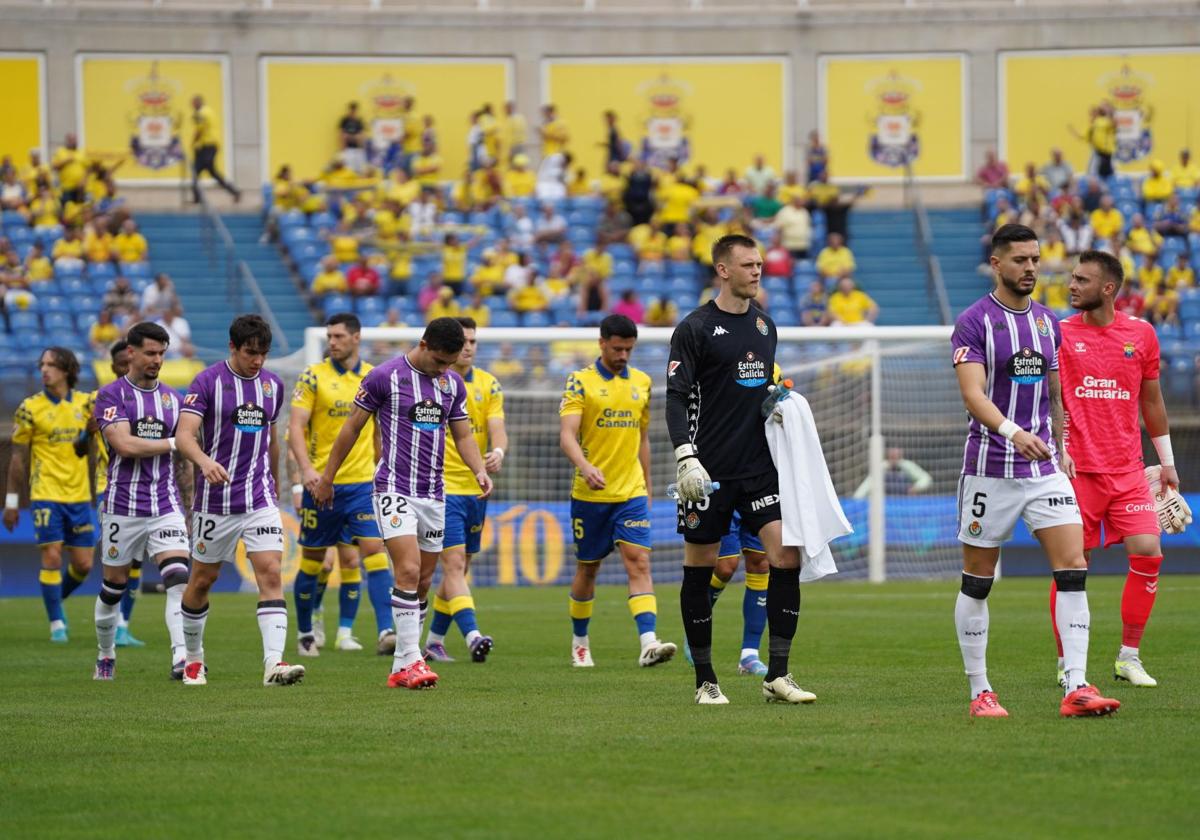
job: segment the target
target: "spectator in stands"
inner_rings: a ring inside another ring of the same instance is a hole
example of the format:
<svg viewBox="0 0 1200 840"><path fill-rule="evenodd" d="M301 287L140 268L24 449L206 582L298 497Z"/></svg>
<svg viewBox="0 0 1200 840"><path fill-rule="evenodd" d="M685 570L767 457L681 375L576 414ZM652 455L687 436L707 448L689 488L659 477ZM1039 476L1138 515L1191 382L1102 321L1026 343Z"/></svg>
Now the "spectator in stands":
<svg viewBox="0 0 1200 840"><path fill-rule="evenodd" d="M504 175L503 181L505 197L510 198L527 198L533 196L536 188L536 176L529 168L529 158L523 154L516 154L512 160L511 167Z"/></svg>
<svg viewBox="0 0 1200 840"><path fill-rule="evenodd" d="M645 310L634 289L627 289L621 293L619 301L612 307L612 314L618 314L626 316L636 324L642 324L645 320Z"/></svg>
<svg viewBox="0 0 1200 840"><path fill-rule="evenodd" d="M878 315L878 307L874 300L857 288L853 278L847 274L840 277L835 291L829 295L824 323L828 325L843 326L856 325L874 322Z"/></svg>
<svg viewBox="0 0 1200 840"><path fill-rule="evenodd" d="M1151 290L1155 289L1165 281L1165 270L1158 262L1158 254L1155 250L1143 255L1143 261L1136 274L1137 279L1140 290L1147 296L1147 306L1149 306L1149 297Z"/></svg>
<svg viewBox="0 0 1200 840"><path fill-rule="evenodd" d="M122 323L126 320L137 316L139 311L139 298L126 277L118 276L102 299L102 307L112 313L114 321Z"/></svg>
<svg viewBox="0 0 1200 840"><path fill-rule="evenodd" d="M357 297L367 297L379 294L381 286L379 273L371 264L365 254L360 256L359 260L349 270L346 274L346 282L350 294Z"/></svg>
<svg viewBox="0 0 1200 840"><path fill-rule="evenodd" d="M1061 234L1057 227L1051 227L1042 238L1040 245L1040 267L1043 274L1064 276L1069 273L1070 268L1066 246Z"/></svg>
<svg viewBox="0 0 1200 840"><path fill-rule="evenodd" d="M813 280L809 285L809 289L801 298L798 304L798 312L802 326L812 327L823 325L824 317L828 307L828 295L824 283L820 280Z"/></svg>
<svg viewBox="0 0 1200 840"><path fill-rule="evenodd" d="M465 243L461 243L457 235L449 232L445 237L441 251L442 267L442 278L446 285L450 287L456 295L460 293L466 280L467 262L469 250L477 244L477 240L473 239Z"/></svg>
<svg viewBox="0 0 1200 840"><path fill-rule="evenodd" d="M507 229L507 237L516 251L529 251L534 247L535 229L533 220L529 218L524 206L516 203L512 208Z"/></svg>
<svg viewBox="0 0 1200 840"><path fill-rule="evenodd" d="M652 195L654 188L653 175L643 161L637 160L627 179L622 199L626 213L630 218L630 227L648 222L654 213L654 205Z"/></svg>
<svg viewBox="0 0 1200 840"><path fill-rule="evenodd" d="M153 283L146 287L141 296L140 309L144 318L155 319L164 315L179 303L179 299L173 283L168 274L160 272L155 277Z"/></svg>
<svg viewBox="0 0 1200 840"><path fill-rule="evenodd" d="M576 311L577 319L585 325L591 325L598 322L609 309L609 294L606 281L595 273L585 268L581 273L582 277L578 294Z"/></svg>
<svg viewBox="0 0 1200 840"><path fill-rule="evenodd" d="M1091 249L1093 236L1092 230L1085 217L1072 213L1059 222L1059 232L1065 247L1068 257L1076 257L1084 251Z"/></svg>
<svg viewBox="0 0 1200 840"><path fill-rule="evenodd" d="M56 272L82 271L84 267L84 247L77 228L69 227L64 231L64 237L56 242L51 255L55 265Z"/></svg>
<svg viewBox="0 0 1200 840"><path fill-rule="evenodd" d="M438 290L437 296L431 301L425 312L426 324L440 317L458 317L460 313L460 307L452 288L443 284Z"/></svg>
<svg viewBox="0 0 1200 840"><path fill-rule="evenodd" d="M767 186L775 181L777 176L773 168L766 164L763 154L757 154L752 164L746 168L743 174L743 180L750 195L762 195L766 190Z"/></svg>
<svg viewBox="0 0 1200 840"><path fill-rule="evenodd" d="M830 182L827 168L816 181L810 183L807 188L810 210L822 210L826 217L826 228L829 233L838 233L843 239L848 241L848 221L849 213L856 201L869 191L864 187L858 187L844 193L835 185Z"/></svg>
<svg viewBox="0 0 1200 840"><path fill-rule="evenodd" d="M504 342L499 345L497 357L489 367L490 372L505 385L516 384L524 377L525 369L524 364L516 357L513 345L508 342Z"/></svg>
<svg viewBox="0 0 1200 840"><path fill-rule="evenodd" d="M121 232L114 238L113 245L120 263L136 263L145 262L148 256L148 243L142 234L138 231L138 227L135 221L130 218L124 221L121 226Z"/></svg>
<svg viewBox="0 0 1200 840"><path fill-rule="evenodd" d="M535 193L536 198L540 201L560 201L567 196L566 182L567 174L573 157L567 152L545 156L538 166Z"/></svg>
<svg viewBox="0 0 1200 840"><path fill-rule="evenodd" d="M677 224L684 224L690 221L693 208L700 198L700 192L692 183L680 177L669 182L658 190L656 197L659 205L658 220L663 226L673 227Z"/></svg>
<svg viewBox="0 0 1200 840"><path fill-rule="evenodd" d="M650 303L646 310L645 317L646 326L661 327L670 327L675 325L678 319L678 308L668 295L661 295Z"/></svg>
<svg viewBox="0 0 1200 840"><path fill-rule="evenodd" d="M504 108L504 115L500 119L500 125L502 160L511 162L516 155L525 154L528 134L528 128L526 119L517 109L515 101L506 101Z"/></svg>
<svg viewBox="0 0 1200 840"><path fill-rule="evenodd" d="M604 115L606 141L600 145L606 149L606 164L610 166L615 164L619 166L628 158L630 151L630 143L620 134L617 115L613 110L605 110Z"/></svg>
<svg viewBox="0 0 1200 840"><path fill-rule="evenodd" d="M830 233L827 238L827 245L819 252L816 262L816 268L819 275L829 283L854 272L856 264L853 254L845 244L841 235L837 233Z"/></svg>
<svg viewBox="0 0 1200 840"><path fill-rule="evenodd" d="M573 176L567 185L567 195L572 198L592 196L596 193L593 183L588 179L585 167L576 167Z"/></svg>
<svg viewBox="0 0 1200 840"><path fill-rule="evenodd" d="M1008 167L1004 162L999 160L994 149L988 149L985 153L985 159L983 165L976 171L975 182L986 191L994 189L1004 189L1008 188L1009 172Z"/></svg>
<svg viewBox="0 0 1200 840"><path fill-rule="evenodd" d="M576 272L582 263L569 240L563 242L549 260L548 265L548 278L552 281L561 281L569 284L573 279Z"/></svg>
<svg viewBox="0 0 1200 840"><path fill-rule="evenodd" d="M89 342L93 355L102 356L108 353L108 348L121 337L121 329L114 323L112 311L105 308L100 311L96 320L92 325L89 331Z"/></svg>
<svg viewBox="0 0 1200 840"><path fill-rule="evenodd" d="M489 248L482 252L480 261L470 278L471 286L486 296L497 294L503 294L507 291L504 278L506 266L498 260L495 249Z"/></svg>
<svg viewBox="0 0 1200 840"><path fill-rule="evenodd" d="M321 271L315 276L311 286L311 292L318 297L333 293L345 294L349 289L346 277L339 265L337 258L332 255L327 255L321 262Z"/></svg>
<svg viewBox="0 0 1200 840"><path fill-rule="evenodd" d="M554 203L544 202L541 207L541 213L534 225L534 242L543 248L549 245L556 245L565 239L567 230L567 223L565 217L555 209Z"/></svg>
<svg viewBox="0 0 1200 840"><path fill-rule="evenodd" d="M28 196L32 197L38 194L42 188L50 186L52 182L52 169L48 164L42 161L39 149L32 149L29 153L29 165L20 171L20 179L24 185Z"/></svg>
<svg viewBox="0 0 1200 840"><path fill-rule="evenodd" d="M1102 246L1112 240L1121 233L1124 228L1125 219L1121 212L1115 207L1113 197L1107 193L1101 197L1099 207L1090 214L1090 225L1098 245Z"/></svg>
<svg viewBox="0 0 1200 840"><path fill-rule="evenodd" d="M1179 300L1179 293L1169 288L1164 279L1145 292L1145 312L1150 322L1157 326L1169 324L1177 327L1180 323L1178 314Z"/></svg>
<svg viewBox="0 0 1200 840"><path fill-rule="evenodd" d="M1141 317L1145 306L1145 299L1136 286L1132 278L1127 276L1114 301L1115 310L1135 318Z"/></svg>
<svg viewBox="0 0 1200 840"><path fill-rule="evenodd" d="M27 222L30 216L26 206L28 198L25 187L18 178L15 169L10 167L0 178L0 209L5 211L19 213Z"/></svg>
<svg viewBox="0 0 1200 840"><path fill-rule="evenodd" d="M734 169L731 168L726 170L725 178L716 186L715 193L720 196L735 198L740 198L745 191L744 187Z"/></svg>
<svg viewBox="0 0 1200 840"><path fill-rule="evenodd" d="M610 201L606 206L597 225L597 237L607 244L613 244L625 242L632 225L632 219L619 201Z"/></svg>
<svg viewBox="0 0 1200 840"><path fill-rule="evenodd" d="M1082 208L1086 213L1091 214L1102 207L1104 197L1107 193L1103 183L1096 177L1090 176L1085 179L1081 199Z"/></svg>
<svg viewBox="0 0 1200 840"><path fill-rule="evenodd" d="M795 196L799 196L802 204L807 204L807 190L806 185L807 181L801 182L795 170L789 170L784 173L783 183L778 186L776 197L785 207L790 205Z"/></svg>
<svg viewBox="0 0 1200 840"><path fill-rule="evenodd" d="M1192 162L1189 150L1185 148L1179 152L1179 165L1174 174L1174 188L1188 190L1196 188L1200 183L1200 165Z"/></svg>
<svg viewBox="0 0 1200 840"><path fill-rule="evenodd" d="M154 320L167 331L170 340L166 355L168 359L194 358L195 350L191 342L191 331L190 324L184 316L181 304L176 300L163 315Z"/></svg>
<svg viewBox="0 0 1200 840"><path fill-rule="evenodd" d="M1171 193L1163 204L1158 205L1154 218L1153 225L1154 231L1164 237L1171 237L1186 238L1188 233L1188 221L1181 207L1178 195Z"/></svg>
<svg viewBox="0 0 1200 840"><path fill-rule="evenodd" d="M235 203L240 201L240 191L233 185L227 182L216 167L216 159L219 149L215 124L215 118L211 108L206 106L202 97L197 95L192 98L192 118L194 127L192 140L193 156L193 176L192 183L193 201L198 204L201 200L199 185L201 176L207 174L232 196Z"/></svg>
<svg viewBox="0 0 1200 840"><path fill-rule="evenodd" d="M812 182L819 181L826 172L828 167L828 152L821 140L818 130L811 130L808 136L808 144L805 149L807 175L806 182Z"/></svg>
<svg viewBox="0 0 1200 840"><path fill-rule="evenodd" d="M25 266L22 262L16 250L10 249L0 254L0 282L8 289L26 289L30 283Z"/></svg>
<svg viewBox="0 0 1200 840"><path fill-rule="evenodd" d="M551 156L566 153L569 140L569 133L566 123L559 118L555 104L548 103L542 106L542 123L538 129L542 144L541 152L543 160Z"/></svg>
<svg viewBox="0 0 1200 840"><path fill-rule="evenodd" d="M1143 256L1156 253L1162 248L1163 237L1156 232L1146 227L1144 217L1141 213L1135 213L1131 220L1130 226L1126 234L1126 244L1132 252Z"/></svg>
<svg viewBox="0 0 1200 840"><path fill-rule="evenodd" d="M780 242L795 261L808 259L812 238L812 227L811 216L805 204L806 194L802 189L791 193L790 203L780 209L775 215L773 225L780 234Z"/></svg>
<svg viewBox="0 0 1200 840"><path fill-rule="evenodd" d="M443 165L443 159L432 144L423 142L420 153L413 157L411 164L411 177L423 187L436 187L441 177L441 172Z"/></svg>
<svg viewBox="0 0 1200 840"><path fill-rule="evenodd" d="M629 243L635 250L639 264L654 262L661 262L665 257L666 253L667 237L656 222L650 222L649 224L636 226L630 231Z"/></svg>
<svg viewBox="0 0 1200 840"><path fill-rule="evenodd" d="M440 296L443 289L446 288L440 273L436 272L431 272L428 276L426 283L419 291L417 295L417 301L419 309L424 313L427 312L432 303ZM453 295L453 289L450 294Z"/></svg>
<svg viewBox="0 0 1200 840"><path fill-rule="evenodd" d="M1065 160L1061 149L1055 148L1050 151L1051 157L1050 162L1043 166L1041 173L1049 187L1053 191L1064 192L1068 190L1074 176L1073 167Z"/></svg>
<svg viewBox="0 0 1200 840"><path fill-rule="evenodd" d="M87 159L85 154L79 147L75 133L67 133L64 139L64 145L55 151L51 161L51 167L57 175L58 183L60 190L59 199L64 206L68 203L83 204L86 199L84 187L87 174Z"/></svg>
<svg viewBox="0 0 1200 840"><path fill-rule="evenodd" d="M550 306L550 297L546 290L539 281L536 270L526 264L520 267L524 276L524 282L519 286L514 285L508 295L510 305L514 311L523 314L533 312L546 312ZM528 259L523 254L522 259Z"/></svg>
<svg viewBox="0 0 1200 840"><path fill-rule="evenodd" d="M601 174L597 182L599 193L608 203L620 202L625 186L625 178L622 173L622 168L620 164L609 163Z"/></svg>
<svg viewBox="0 0 1200 840"><path fill-rule="evenodd" d="M114 262L116 255L114 239L107 229L104 217L100 216L84 224L83 229L83 238L84 255L87 262L93 265Z"/></svg>
<svg viewBox="0 0 1200 840"><path fill-rule="evenodd" d="M482 328L487 327L490 322L490 308L486 303L484 299L484 295L481 291L476 290L473 295L470 305L462 310L462 315L471 318L476 322L476 326Z"/></svg>
<svg viewBox="0 0 1200 840"><path fill-rule="evenodd" d="M54 275L53 266L49 258L45 256L44 248L40 242L34 242L31 246L25 260L25 275L30 282L39 282L52 279Z"/></svg>
<svg viewBox="0 0 1200 840"><path fill-rule="evenodd" d="M771 182L767 184L762 192L750 198L747 204L755 221L766 220L773 220L777 213L782 209L783 205L778 199L775 183Z"/></svg>
<svg viewBox="0 0 1200 840"><path fill-rule="evenodd" d="M343 219L336 224L334 231L328 234L328 240L332 255L340 265L347 265L357 261L359 254L359 239L350 231L350 225Z"/></svg>
<svg viewBox="0 0 1200 840"><path fill-rule="evenodd" d="M690 262L692 251L692 239L687 225L681 223L674 226L666 243L666 258L671 261L682 263Z"/></svg>
<svg viewBox="0 0 1200 840"><path fill-rule="evenodd" d="M497 293L510 295L527 287L530 278L537 275L526 252L516 255L516 260L504 266L502 278L502 290L498 290Z"/></svg>
<svg viewBox="0 0 1200 840"><path fill-rule="evenodd" d="M1171 266L1167 273L1166 281L1169 288L1174 289L1189 289L1195 285L1195 274L1188 261L1188 254L1182 251L1177 253L1175 264Z"/></svg>
<svg viewBox="0 0 1200 840"><path fill-rule="evenodd" d="M614 269L614 263L612 255L607 251L607 243L603 238L598 236L592 248L584 252L582 263L588 270L607 281L612 276Z"/></svg>
<svg viewBox="0 0 1200 840"><path fill-rule="evenodd" d="M932 476L917 463L904 457L904 451L899 447L890 447L886 450L883 471L883 483L885 496L916 495L928 491L934 482ZM865 499L870 495L871 481L869 474L859 485L853 493L854 499Z"/></svg>
<svg viewBox="0 0 1200 840"><path fill-rule="evenodd" d="M1014 190L1019 202L1027 205L1047 203L1052 188L1047 178L1038 173L1035 163L1027 162L1023 175L1015 181Z"/></svg>
<svg viewBox="0 0 1200 840"><path fill-rule="evenodd" d="M770 243L764 254L763 275L767 277L788 278L792 273L792 261L788 250L784 248L781 242L781 233L775 230Z"/></svg>
<svg viewBox="0 0 1200 840"><path fill-rule="evenodd" d="M1152 160L1149 166L1149 174L1141 183L1143 202L1152 203L1165 201L1174 192L1174 185L1169 173L1165 172L1165 167L1162 160Z"/></svg>
<svg viewBox="0 0 1200 840"><path fill-rule="evenodd" d="M57 227L60 223L61 205L49 186L44 186L40 191L35 199L29 203L30 221L35 230Z"/></svg>

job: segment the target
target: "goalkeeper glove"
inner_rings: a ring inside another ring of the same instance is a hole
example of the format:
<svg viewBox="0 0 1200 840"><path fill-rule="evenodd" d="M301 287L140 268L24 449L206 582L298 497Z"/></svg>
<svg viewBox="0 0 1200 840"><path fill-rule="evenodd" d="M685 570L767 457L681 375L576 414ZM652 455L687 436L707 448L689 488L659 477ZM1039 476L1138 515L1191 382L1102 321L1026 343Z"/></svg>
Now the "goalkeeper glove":
<svg viewBox="0 0 1200 840"><path fill-rule="evenodd" d="M678 493L680 498L686 502L699 502L706 498L711 488L711 478L697 457L695 445L685 444L676 448Z"/></svg>
<svg viewBox="0 0 1200 840"><path fill-rule="evenodd" d="M1192 521L1192 512L1185 499L1175 490L1161 481L1161 468L1156 465L1145 468L1145 474L1150 490L1154 497L1156 514L1161 531L1171 534L1182 533Z"/></svg>

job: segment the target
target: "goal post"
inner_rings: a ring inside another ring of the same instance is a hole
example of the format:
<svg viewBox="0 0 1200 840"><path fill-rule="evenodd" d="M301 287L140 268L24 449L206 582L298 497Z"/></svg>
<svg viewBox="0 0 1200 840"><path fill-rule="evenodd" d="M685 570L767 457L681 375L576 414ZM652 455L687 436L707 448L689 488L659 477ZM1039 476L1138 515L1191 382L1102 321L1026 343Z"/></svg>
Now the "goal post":
<svg viewBox="0 0 1200 840"><path fill-rule="evenodd" d="M950 362L950 327L864 327L780 328L777 362L811 405L834 484L856 532L832 544L841 576L881 582L887 579L950 576L960 571L961 554L957 540L956 491L967 421ZM490 505L483 549L472 570L478 584L568 583L573 572L573 550L568 511L572 468L558 446L558 405L567 375L597 358L597 328L480 328L477 365L496 374L504 388L510 451ZM679 580L682 563L682 538L675 533L675 505L665 497L665 486L674 479L674 462L662 413L671 328L642 327L630 363L652 377L652 569L657 580ZM372 328L362 330L362 357L375 365L414 345L424 328ZM302 352L269 364L291 384L306 365L319 361L325 353L325 328L307 328ZM620 563L609 561L600 572L601 582L622 582Z"/></svg>

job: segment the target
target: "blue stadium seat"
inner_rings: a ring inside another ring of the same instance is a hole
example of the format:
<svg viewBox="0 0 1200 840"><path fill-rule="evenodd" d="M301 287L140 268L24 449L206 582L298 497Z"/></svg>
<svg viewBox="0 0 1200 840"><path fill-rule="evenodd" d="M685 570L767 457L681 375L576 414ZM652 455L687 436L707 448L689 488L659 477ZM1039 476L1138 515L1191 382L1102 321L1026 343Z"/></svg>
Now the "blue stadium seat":
<svg viewBox="0 0 1200 840"><path fill-rule="evenodd" d="M63 237L63 228L60 224L50 226L41 226L34 228L34 235L36 240L41 242L46 248L48 253L53 243Z"/></svg>
<svg viewBox="0 0 1200 840"><path fill-rule="evenodd" d="M55 295L47 295L46 297L37 297L39 310L44 313L59 312L70 312L70 305L68 299L64 297Z"/></svg>
<svg viewBox="0 0 1200 840"><path fill-rule="evenodd" d="M120 269L121 273L130 278L150 278L152 275L150 263L143 261L138 262L120 263Z"/></svg>
<svg viewBox="0 0 1200 840"><path fill-rule="evenodd" d="M117 276L116 270L110 263L105 262L103 263L88 263L87 276L94 279L99 278L109 279Z"/></svg>
<svg viewBox="0 0 1200 840"><path fill-rule="evenodd" d="M76 328L73 316L67 311L48 311L42 316L43 327L46 332L60 331L65 334L62 339L55 338L55 340L69 341L75 338L73 334Z"/></svg>
<svg viewBox="0 0 1200 840"><path fill-rule="evenodd" d="M543 328L551 326L553 322L550 315L545 312L539 312L536 311L524 313L521 319L522 326L529 328Z"/></svg>
<svg viewBox="0 0 1200 840"><path fill-rule="evenodd" d="M75 265L65 265L61 266L55 266L55 277L61 280L68 278L77 278L83 275L83 271L82 267Z"/></svg>
<svg viewBox="0 0 1200 840"><path fill-rule="evenodd" d="M499 328L520 326L517 314L509 310L502 310L498 311L492 311L490 315L490 326Z"/></svg>
<svg viewBox="0 0 1200 840"><path fill-rule="evenodd" d="M5 227L5 234L14 246L24 246L31 245L35 240L35 236L33 231L27 227Z"/></svg>
<svg viewBox="0 0 1200 840"><path fill-rule="evenodd" d="M363 327L376 327L381 325L385 319L384 313L380 312L374 312L370 313L362 313L358 316Z"/></svg>
<svg viewBox="0 0 1200 840"><path fill-rule="evenodd" d="M353 303L349 296L340 294L327 294L321 300L321 304L324 315L328 317L336 313L353 311Z"/></svg>
<svg viewBox="0 0 1200 840"><path fill-rule="evenodd" d="M37 312L25 310L25 311L10 312L9 317L10 328L14 334L25 332L41 333L41 319Z"/></svg>
<svg viewBox="0 0 1200 840"><path fill-rule="evenodd" d="M29 291L37 297L62 294L62 288L55 278L44 281L38 281L30 284Z"/></svg>
<svg viewBox="0 0 1200 840"><path fill-rule="evenodd" d="M313 215L310 222L310 226L313 230L330 229L336 226L337 219L327 211L321 211Z"/></svg>
<svg viewBox="0 0 1200 840"><path fill-rule="evenodd" d="M373 296L364 296L356 299L355 304L355 310L360 316L366 314L381 314L384 312L385 304L383 297Z"/></svg>
<svg viewBox="0 0 1200 840"><path fill-rule="evenodd" d="M696 268L694 264L688 261L675 261L673 260L666 263L666 269L668 276L673 278L680 277L684 277L690 280L694 280L696 273Z"/></svg>
<svg viewBox="0 0 1200 840"><path fill-rule="evenodd" d="M315 240L317 237L314 231L309 228L301 226L294 226L281 229L281 239L285 245L289 247L300 242L311 241Z"/></svg>
<svg viewBox="0 0 1200 840"><path fill-rule="evenodd" d="M305 225L307 221L304 214L298 210L290 210L277 216L277 223L281 231Z"/></svg>
<svg viewBox="0 0 1200 840"><path fill-rule="evenodd" d="M660 276L666 274L664 263L660 261L647 260L640 263L637 269L637 274L639 277Z"/></svg>
<svg viewBox="0 0 1200 840"><path fill-rule="evenodd" d="M1165 323L1157 326L1157 332L1161 342L1172 341L1177 341L1181 339L1183 334L1182 329L1179 325L1169 323Z"/></svg>

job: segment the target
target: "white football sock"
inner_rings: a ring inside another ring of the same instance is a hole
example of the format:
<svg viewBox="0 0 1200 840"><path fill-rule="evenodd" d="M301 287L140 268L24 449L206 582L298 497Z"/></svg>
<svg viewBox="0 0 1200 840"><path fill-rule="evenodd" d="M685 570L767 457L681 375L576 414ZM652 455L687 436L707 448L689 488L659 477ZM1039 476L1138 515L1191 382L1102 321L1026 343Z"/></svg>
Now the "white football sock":
<svg viewBox="0 0 1200 840"><path fill-rule="evenodd" d="M445 635L436 633L431 629L426 638L426 642L427 646L433 644L444 644Z"/></svg>
<svg viewBox="0 0 1200 840"><path fill-rule="evenodd" d="M466 634L465 639L466 644L470 647L474 640L482 636L481 632L477 630L472 630Z"/></svg>
<svg viewBox="0 0 1200 840"><path fill-rule="evenodd" d="M1139 648L1122 645L1120 648L1118 655L1118 660L1127 662L1139 659Z"/></svg>
<svg viewBox="0 0 1200 840"><path fill-rule="evenodd" d="M572 643L573 647L581 647L590 648L589 636L580 636L572 635Z"/></svg>
<svg viewBox="0 0 1200 840"><path fill-rule="evenodd" d="M392 670L393 673L409 666L421 658L419 642L421 633L420 606L413 592L401 592L393 588L392 601L392 611L396 634L396 645Z"/></svg>
<svg viewBox="0 0 1200 840"><path fill-rule="evenodd" d="M1086 673L1090 625L1090 616L1086 591L1071 591L1065 592L1060 589L1056 595L1056 622L1064 653L1064 668L1066 672L1067 692L1073 691L1087 684Z"/></svg>
<svg viewBox="0 0 1200 840"><path fill-rule="evenodd" d="M115 659L115 638L119 613L120 603L107 604L98 596L95 601L94 620L98 644L99 658L106 658Z"/></svg>
<svg viewBox="0 0 1200 840"><path fill-rule="evenodd" d="M181 583L166 589L165 621L168 632L171 649L172 664L185 658L186 651L181 610L181 601L186 584Z"/></svg>
<svg viewBox="0 0 1200 840"><path fill-rule="evenodd" d="M199 613L193 614L181 609L181 627L184 637L187 662L204 662L203 639L208 612L207 603Z"/></svg>
<svg viewBox="0 0 1200 840"><path fill-rule="evenodd" d="M287 638L288 615L285 601L260 601L257 611L257 617L263 642L263 661L264 669L269 669L280 663Z"/></svg>
<svg viewBox="0 0 1200 840"><path fill-rule="evenodd" d="M742 648L740 655L740 659L744 660L751 657L758 658L759 656L759 651L756 649Z"/></svg>
<svg viewBox="0 0 1200 840"><path fill-rule="evenodd" d="M971 699L986 691L992 691L986 675L986 655L989 621L989 611L986 599L974 599L959 591L956 601L954 619L965 670L969 680Z"/></svg>
<svg viewBox="0 0 1200 840"><path fill-rule="evenodd" d="M639 634L639 638L641 649L644 650L651 644L655 643L657 640L656 632L652 631Z"/></svg>

